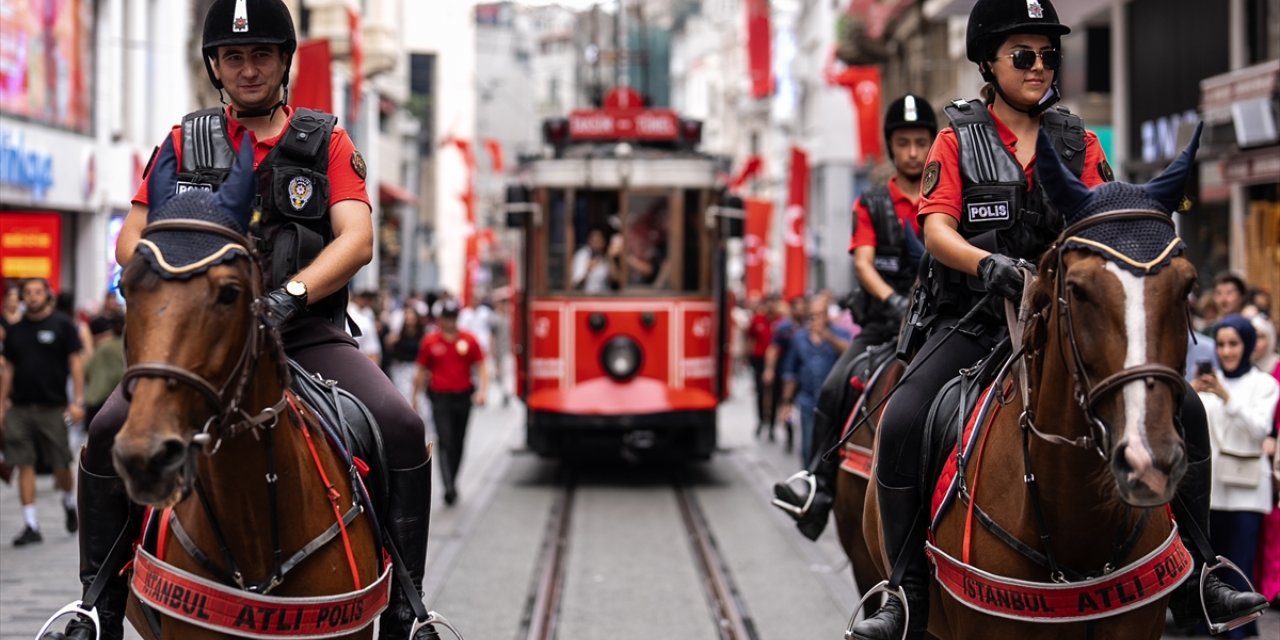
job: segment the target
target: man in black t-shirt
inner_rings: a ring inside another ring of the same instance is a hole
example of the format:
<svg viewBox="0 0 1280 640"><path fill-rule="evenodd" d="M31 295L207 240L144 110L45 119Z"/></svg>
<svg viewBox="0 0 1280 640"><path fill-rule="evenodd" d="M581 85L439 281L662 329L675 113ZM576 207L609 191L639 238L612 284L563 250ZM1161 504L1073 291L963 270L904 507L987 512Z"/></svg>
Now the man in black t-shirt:
<svg viewBox="0 0 1280 640"><path fill-rule="evenodd" d="M5 458L19 470L19 489L25 524L23 531L12 541L16 547L43 541L37 518L35 464L39 450L54 470L57 488L62 489L67 531L76 532L78 525L71 470L72 454L69 448L66 417L75 422L83 419L84 382L81 355L83 347L72 319L55 310L48 282L38 278L25 281L22 286L22 297L26 307L24 317L9 328L4 338L4 353L8 363L0 377L0 429L5 433ZM68 403L66 384L68 375L72 376L74 402Z"/></svg>

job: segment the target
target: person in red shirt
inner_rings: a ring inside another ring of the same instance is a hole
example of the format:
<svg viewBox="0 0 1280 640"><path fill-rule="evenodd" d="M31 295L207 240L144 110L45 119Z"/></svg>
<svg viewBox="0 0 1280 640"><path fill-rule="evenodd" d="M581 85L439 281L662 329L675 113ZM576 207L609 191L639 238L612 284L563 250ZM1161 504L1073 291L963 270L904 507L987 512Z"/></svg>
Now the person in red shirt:
<svg viewBox="0 0 1280 640"><path fill-rule="evenodd" d="M289 71L297 41L289 8L280 0L214 0L203 24L202 53L209 79L227 104L186 115L162 142L152 163L177 168L177 193L191 189L218 190L243 144L253 144L255 172L258 176L261 217L251 230L268 267L269 293L263 298L269 322L280 331L286 354L305 369L337 382L369 407L382 433L387 455L388 498L379 519L401 556L418 594L395 588L380 621L381 630L406 637L415 617L409 599L421 596L427 544L431 472L422 420L377 365L361 354L346 329L347 283L373 256L373 227L363 159L333 115L287 105ZM90 425L80 471L82 582L87 591L99 570L118 573L118 568L103 566L121 530L140 520L131 517L121 479L113 468L111 448L128 412L128 402L117 386ZM122 265L134 259L149 216L150 166L119 234L115 258ZM96 602L103 638L120 638L128 585L124 576L112 578ZM80 639L96 637L91 620L79 616L68 624L66 637ZM413 640L439 637L428 625Z"/></svg>
<svg viewBox="0 0 1280 640"><path fill-rule="evenodd" d="M413 403L416 411L419 395L425 390L431 402L432 414L440 444L440 471L445 490L444 499L449 506L457 501L456 481L463 457L466 432L472 405L483 406L487 397L488 372L484 353L475 336L458 328L457 319L461 308L456 301L448 299L440 302L436 315L439 320L439 328L423 338L417 359L418 369L414 384ZM478 387L473 380L473 368L477 368Z"/></svg>
<svg viewBox="0 0 1280 640"><path fill-rule="evenodd" d="M756 397L757 427L755 434L759 439L767 429L769 441L774 441L775 437L769 386L763 382L766 352L772 339L772 323L774 319L770 312L772 304L766 297L755 302L754 311L746 332L749 352L748 359L752 371Z"/></svg>

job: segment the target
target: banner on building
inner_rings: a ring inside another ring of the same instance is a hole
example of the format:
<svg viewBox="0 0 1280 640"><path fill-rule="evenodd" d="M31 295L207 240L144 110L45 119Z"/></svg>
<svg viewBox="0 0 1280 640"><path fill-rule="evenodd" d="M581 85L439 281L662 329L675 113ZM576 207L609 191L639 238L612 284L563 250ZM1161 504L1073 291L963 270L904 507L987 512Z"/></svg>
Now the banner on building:
<svg viewBox="0 0 1280 640"><path fill-rule="evenodd" d="M883 149L881 124L882 103L880 70L877 66L867 65L865 66L849 66L834 74L830 79L833 83L845 87L850 92L859 140L859 158L865 162L871 162L883 157Z"/></svg>
<svg viewBox="0 0 1280 640"><path fill-rule="evenodd" d="M805 293L807 282L807 252L806 223L808 200L808 182L809 172L807 154L798 147L792 147L790 157L790 170L788 200L784 224L785 275L783 290L783 297L788 300Z"/></svg>
<svg viewBox="0 0 1280 640"><path fill-rule="evenodd" d="M746 218L745 223L744 243L745 287L747 301L759 300L766 292L766 277L769 231L771 227L773 210L773 202L765 199L749 198L744 201Z"/></svg>
<svg viewBox="0 0 1280 640"><path fill-rule="evenodd" d="M751 155L746 161L737 175L732 178L729 182L729 191L736 191L740 189L745 185L747 181L758 175L763 170L763 161L760 155Z"/></svg>
<svg viewBox="0 0 1280 640"><path fill-rule="evenodd" d="M772 58L770 14L770 4L768 0L746 0L748 64L751 83L751 96L756 99L768 97L773 91L773 81L771 63Z"/></svg>
<svg viewBox="0 0 1280 640"><path fill-rule="evenodd" d="M5 279L45 278L56 291L60 280L61 242L61 215L51 212L0 212L0 275Z"/></svg>
<svg viewBox="0 0 1280 640"><path fill-rule="evenodd" d="M92 125L92 88L95 3L87 0L66 0L58 2L15 1L0 2L0 110L5 114L80 133L89 133Z"/></svg>
<svg viewBox="0 0 1280 640"><path fill-rule="evenodd" d="M350 3L346 7L350 37L350 46L352 74L350 101L349 121L354 122L359 121L359 111L362 94L363 68L363 51L362 22L359 8Z"/></svg>
<svg viewBox="0 0 1280 640"><path fill-rule="evenodd" d="M331 113L333 95L331 66L332 58L329 39L313 39L300 42L295 56L296 76L291 83L290 102L296 107L304 107Z"/></svg>

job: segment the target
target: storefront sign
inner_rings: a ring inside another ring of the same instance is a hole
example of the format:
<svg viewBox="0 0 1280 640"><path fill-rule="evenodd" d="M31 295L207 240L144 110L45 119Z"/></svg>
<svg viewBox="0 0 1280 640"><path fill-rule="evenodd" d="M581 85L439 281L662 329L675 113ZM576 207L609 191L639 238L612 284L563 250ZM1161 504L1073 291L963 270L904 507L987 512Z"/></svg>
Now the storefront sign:
<svg viewBox="0 0 1280 640"><path fill-rule="evenodd" d="M61 219L58 213L22 212L0 212L0 276L6 279L16 279L38 277L46 279L56 288L60 275Z"/></svg>
<svg viewBox="0 0 1280 640"><path fill-rule="evenodd" d="M1235 103L1253 99L1268 99L1275 95L1277 85L1280 84L1280 59L1267 62L1205 79L1201 81L1201 110L1208 125L1231 121L1232 117L1231 107Z"/></svg>
<svg viewBox="0 0 1280 640"><path fill-rule="evenodd" d="M0 129L0 183L31 191L34 201L42 201L54 182L54 161L52 153L27 145L26 137L22 132L9 129Z"/></svg>
<svg viewBox="0 0 1280 640"><path fill-rule="evenodd" d="M658 109L650 110L576 110L571 113L569 119L570 137L575 140L622 140L667 141L677 140L678 134L678 119L674 111Z"/></svg>
<svg viewBox="0 0 1280 640"><path fill-rule="evenodd" d="M1232 184L1259 184L1276 183L1280 174L1280 147L1273 147L1264 151L1251 153L1236 154L1228 157L1222 164L1222 175L1224 182Z"/></svg>

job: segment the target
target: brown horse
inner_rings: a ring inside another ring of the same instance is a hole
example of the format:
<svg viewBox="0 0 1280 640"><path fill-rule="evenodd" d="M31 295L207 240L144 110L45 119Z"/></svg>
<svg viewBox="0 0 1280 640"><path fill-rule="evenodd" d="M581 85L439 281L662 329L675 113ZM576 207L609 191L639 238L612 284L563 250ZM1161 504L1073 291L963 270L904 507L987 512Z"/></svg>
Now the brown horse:
<svg viewBox="0 0 1280 640"><path fill-rule="evenodd" d="M1194 141L1175 164L1147 185L1110 183L1089 191L1065 168L1043 135L1038 150L1040 181L1069 224L1041 259L1038 275L1025 294L1021 322L1014 325L1014 366L1005 369L992 388L996 403L958 470L960 498L933 523L929 554L935 568L928 633L943 638L1160 638L1169 594L1188 575L1192 559L1177 536L1167 506L1186 467L1185 448L1175 422L1185 386L1182 375L1188 331L1185 301L1196 280L1196 269L1186 258L1170 217L1194 154ZM871 491L864 510L864 533L884 576L891 570L882 545L876 493Z"/></svg>
<svg viewBox="0 0 1280 640"><path fill-rule="evenodd" d="M121 284L128 301L125 391L132 396L128 417L113 446L115 464L133 501L156 507L162 519L157 557L136 556L128 618L141 633L154 638L154 615L140 608L139 595L149 595L152 609L161 612L160 637L178 639L234 637L209 625L216 597L205 589L159 590L169 576L140 581L139 569L160 566L231 591L264 598L234 612L234 627L262 631L346 629L341 637L370 639L379 610L316 612L290 608L290 598L321 598L389 587L379 561L375 532L353 487L349 469L287 391L284 356L277 332L264 322L263 275L245 232L256 186L252 171L252 145L245 142L236 167L216 195L188 192L162 204L153 194L152 211L139 252L125 268ZM159 161L151 180L159 183L173 167ZM184 256L205 245L210 251ZM184 213L157 216L157 210ZM235 223L221 222L229 211ZM269 597L276 610L261 605Z"/></svg>

